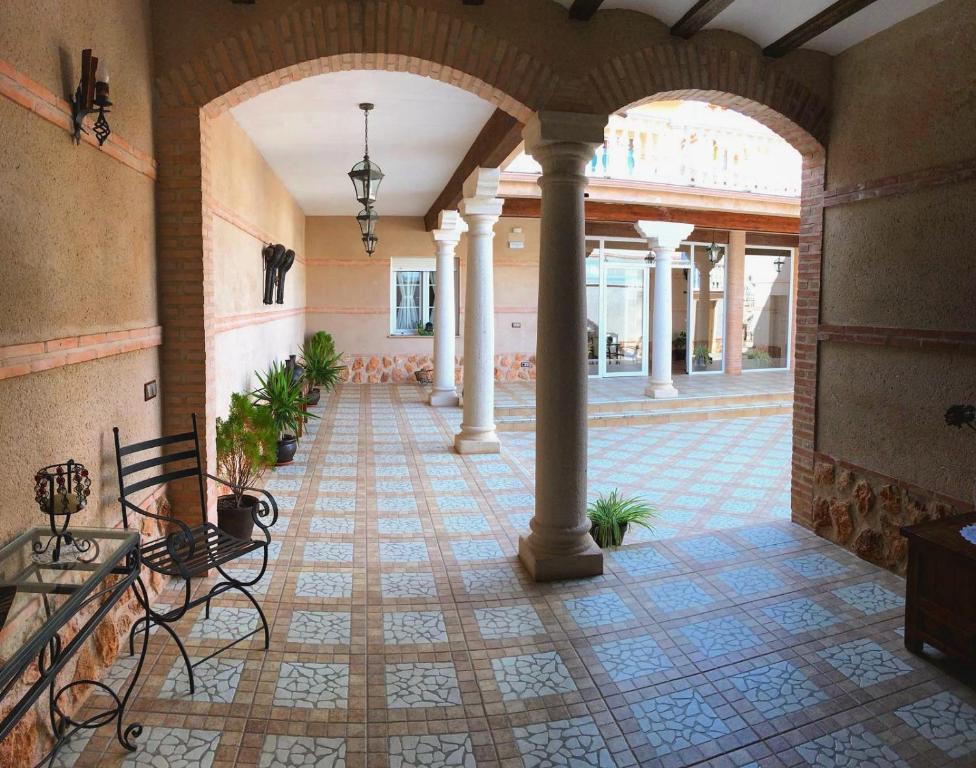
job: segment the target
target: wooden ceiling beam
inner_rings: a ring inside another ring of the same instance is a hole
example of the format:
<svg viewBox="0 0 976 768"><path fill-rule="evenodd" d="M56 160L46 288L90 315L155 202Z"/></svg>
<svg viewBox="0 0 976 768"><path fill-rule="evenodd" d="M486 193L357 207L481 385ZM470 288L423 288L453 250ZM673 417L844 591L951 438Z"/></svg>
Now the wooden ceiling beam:
<svg viewBox="0 0 976 768"><path fill-rule="evenodd" d="M517 119L501 109L496 109L478 135L445 187L434 201L424 218L426 230L431 231L436 228L440 211L456 209L462 197L462 187L465 181L475 169L481 167L492 168L499 167L521 143L523 125Z"/></svg>
<svg viewBox="0 0 976 768"><path fill-rule="evenodd" d="M789 32L782 37L765 48L763 52L766 57L778 58L796 49L870 5L877 0L839 0L818 14Z"/></svg>
<svg viewBox="0 0 976 768"><path fill-rule="evenodd" d="M574 0L569 10L569 17L574 20L585 21L590 20L605 0Z"/></svg>
<svg viewBox="0 0 976 768"><path fill-rule="evenodd" d="M632 225L641 220L680 222L707 229L743 231L761 233L795 235L799 233L799 217L779 216L774 215L667 207L663 206L623 203L593 202L586 200L585 205L586 222L621 223ZM537 198L506 198L502 215L506 217L539 218L541 214L541 201ZM638 237L636 230L632 236Z"/></svg>
<svg viewBox="0 0 976 768"><path fill-rule="evenodd" d="M733 0L698 0L690 10L677 22L671 28L671 34L686 39L692 36L703 28L735 1Z"/></svg>

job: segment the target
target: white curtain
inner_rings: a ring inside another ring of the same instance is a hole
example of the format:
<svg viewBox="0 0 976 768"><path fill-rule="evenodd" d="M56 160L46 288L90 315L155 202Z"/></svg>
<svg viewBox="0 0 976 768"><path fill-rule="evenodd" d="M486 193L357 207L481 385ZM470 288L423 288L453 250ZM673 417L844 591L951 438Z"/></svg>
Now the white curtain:
<svg viewBox="0 0 976 768"><path fill-rule="evenodd" d="M398 271L396 275L396 327L399 332L415 332L421 321L421 297L420 293L422 272L417 271Z"/></svg>

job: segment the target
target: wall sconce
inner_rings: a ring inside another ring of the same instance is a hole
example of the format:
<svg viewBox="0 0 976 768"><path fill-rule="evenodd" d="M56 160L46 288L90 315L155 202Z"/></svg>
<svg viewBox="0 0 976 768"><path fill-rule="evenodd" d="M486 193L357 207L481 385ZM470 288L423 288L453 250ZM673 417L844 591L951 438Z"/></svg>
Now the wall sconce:
<svg viewBox="0 0 976 768"><path fill-rule="evenodd" d="M87 132L83 125L84 117L96 111L98 115L92 129L101 147L112 132L105 116L112 103L109 99L109 74L105 62L92 55L92 49L84 49L82 55L81 78L74 97L70 101L72 109L73 139L76 144L80 143L81 132Z"/></svg>

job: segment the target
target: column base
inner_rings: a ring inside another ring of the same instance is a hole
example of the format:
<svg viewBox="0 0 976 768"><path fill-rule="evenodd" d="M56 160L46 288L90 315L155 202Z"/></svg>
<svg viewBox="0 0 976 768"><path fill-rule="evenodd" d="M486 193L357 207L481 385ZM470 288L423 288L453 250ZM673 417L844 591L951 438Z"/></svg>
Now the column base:
<svg viewBox="0 0 976 768"><path fill-rule="evenodd" d="M497 434L493 431L484 432L472 435L466 435L463 431L455 436L455 448L456 452L463 455L474 454L489 454L500 453L500 442Z"/></svg>
<svg viewBox="0 0 976 768"><path fill-rule="evenodd" d="M439 390L435 389L430 393L429 400L429 405L436 407L457 407L460 402L456 390Z"/></svg>
<svg viewBox="0 0 976 768"><path fill-rule="evenodd" d="M526 536L519 536L519 558L533 580L539 582L594 577L604 574L604 563L603 552L594 542L582 552L568 555L553 555L549 554L537 555L533 550Z"/></svg>
<svg viewBox="0 0 976 768"><path fill-rule="evenodd" d="M679 393L672 383L657 383L651 382L645 390L646 396L656 399L665 399L677 397Z"/></svg>

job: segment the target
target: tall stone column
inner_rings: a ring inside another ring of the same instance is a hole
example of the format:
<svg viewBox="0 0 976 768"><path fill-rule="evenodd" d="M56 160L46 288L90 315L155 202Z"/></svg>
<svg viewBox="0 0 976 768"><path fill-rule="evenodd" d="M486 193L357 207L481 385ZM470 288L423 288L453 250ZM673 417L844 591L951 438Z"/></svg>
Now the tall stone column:
<svg viewBox="0 0 976 768"><path fill-rule="evenodd" d="M519 539L519 557L534 580L542 581L593 576L603 573L603 554L590 535L586 509L587 477L587 380L585 247L584 168L604 138L605 116L542 111L530 120L523 132L526 151L542 165L541 231L537 339L536 427L536 503L529 534Z"/></svg>
<svg viewBox="0 0 976 768"><path fill-rule="evenodd" d="M469 231L466 271L466 288L464 330L464 348L463 415L460 433L455 437L455 450L460 454L497 453L500 449L494 421L494 360L493 229L502 211L503 201L496 197L500 178L500 169L478 168L464 182L461 211Z"/></svg>
<svg viewBox="0 0 976 768"><path fill-rule="evenodd" d="M654 302L652 322L652 366L651 379L644 393L650 397L659 399L676 397L679 391L673 386L672 367L672 266L677 248L690 235L694 228L691 224L643 220L636 223L636 230L648 240L648 244L654 255Z"/></svg>
<svg viewBox="0 0 976 768"><path fill-rule="evenodd" d="M746 232L731 231L726 258L725 289L726 324L724 336L724 370L726 374L738 375L742 373L744 280L744 267L746 243Z"/></svg>
<svg viewBox="0 0 976 768"><path fill-rule="evenodd" d="M456 305L454 272L455 266L455 251L463 232L467 231L467 225L457 211L441 211L439 218L439 226L432 233L436 251L435 303L434 310L434 380L429 402L432 406L453 407L459 404L455 381L456 333Z"/></svg>
<svg viewBox="0 0 976 768"><path fill-rule="evenodd" d="M712 336L712 317L710 275L713 266L705 253L700 253L701 249L696 249L695 265L699 275L699 286L698 299L695 306L695 314L694 337L692 348L693 352L696 347L703 344L711 350Z"/></svg>

